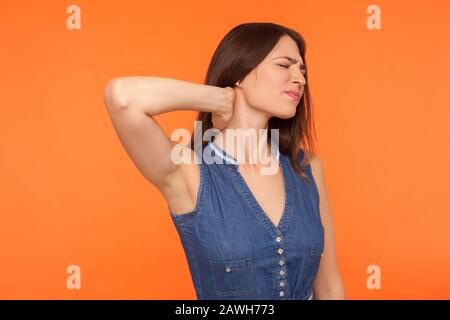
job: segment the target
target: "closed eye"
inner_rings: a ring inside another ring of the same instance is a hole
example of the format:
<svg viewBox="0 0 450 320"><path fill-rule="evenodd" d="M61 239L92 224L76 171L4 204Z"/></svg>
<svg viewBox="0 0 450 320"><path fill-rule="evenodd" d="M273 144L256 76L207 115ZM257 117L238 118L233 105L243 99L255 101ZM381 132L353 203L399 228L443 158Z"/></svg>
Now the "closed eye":
<svg viewBox="0 0 450 320"><path fill-rule="evenodd" d="M287 68L289 67L289 65L277 64L282 67ZM306 71L306 69L301 69L302 74L305 75Z"/></svg>

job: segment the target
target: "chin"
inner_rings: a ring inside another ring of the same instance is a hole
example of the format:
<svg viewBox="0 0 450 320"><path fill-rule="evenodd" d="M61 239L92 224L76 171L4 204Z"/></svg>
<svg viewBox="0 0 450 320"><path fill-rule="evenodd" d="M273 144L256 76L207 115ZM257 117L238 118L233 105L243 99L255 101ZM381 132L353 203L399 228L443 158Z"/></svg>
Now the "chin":
<svg viewBox="0 0 450 320"><path fill-rule="evenodd" d="M289 119L295 116L296 112L296 108L295 108L291 110L286 110L286 112L278 112L273 116L283 119ZM282 111L284 111L283 109Z"/></svg>

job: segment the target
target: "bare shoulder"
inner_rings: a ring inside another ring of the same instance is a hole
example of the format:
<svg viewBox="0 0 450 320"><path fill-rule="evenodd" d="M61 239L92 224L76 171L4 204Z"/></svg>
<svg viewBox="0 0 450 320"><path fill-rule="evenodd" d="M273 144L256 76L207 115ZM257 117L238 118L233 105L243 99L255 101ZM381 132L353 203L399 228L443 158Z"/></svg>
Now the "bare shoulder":
<svg viewBox="0 0 450 320"><path fill-rule="evenodd" d="M191 212L195 208L197 195L200 184L200 168L198 164L199 160L196 153L188 146L180 146L182 149L181 153L187 156L188 162L179 164L176 170L166 177L164 185L160 189L169 206L173 213L178 214L182 214Z"/></svg>
<svg viewBox="0 0 450 320"><path fill-rule="evenodd" d="M307 162L310 164L313 177L318 189L319 194L323 197L324 187L325 187L324 174L323 164L322 161L317 154L313 153L309 151L305 151L305 155L307 158Z"/></svg>
<svg viewBox="0 0 450 320"><path fill-rule="evenodd" d="M313 173L316 176L322 175L323 171L323 165L321 160L318 155L309 151L305 151L305 156L306 156L308 160L307 160L311 167Z"/></svg>

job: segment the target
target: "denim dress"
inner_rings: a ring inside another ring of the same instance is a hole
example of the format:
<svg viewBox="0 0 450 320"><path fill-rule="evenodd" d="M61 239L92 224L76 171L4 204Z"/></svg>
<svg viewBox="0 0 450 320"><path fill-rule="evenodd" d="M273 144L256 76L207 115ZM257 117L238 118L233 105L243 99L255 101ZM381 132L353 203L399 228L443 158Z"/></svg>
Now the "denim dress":
<svg viewBox="0 0 450 320"><path fill-rule="evenodd" d="M279 161L282 172L285 190L285 207L278 226L274 225L258 203L239 171L237 160L212 141L208 141L196 153L200 162L200 181L195 208L190 212L178 215L169 210L182 244L186 257L197 298L203 300L299 300L314 299L312 285L317 273L324 246L324 231L320 216L318 191L309 165L305 168L312 184L310 184L295 173L289 161L289 157L280 153L277 148L273 147L274 154ZM300 163L304 155L303 148L296 160Z"/></svg>

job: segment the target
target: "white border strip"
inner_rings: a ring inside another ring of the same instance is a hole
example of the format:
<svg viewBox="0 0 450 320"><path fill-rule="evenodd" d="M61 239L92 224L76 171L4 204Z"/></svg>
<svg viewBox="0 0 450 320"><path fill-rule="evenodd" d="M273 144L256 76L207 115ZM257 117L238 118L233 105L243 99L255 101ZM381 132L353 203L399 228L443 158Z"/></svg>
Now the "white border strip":
<svg viewBox="0 0 450 320"><path fill-rule="evenodd" d="M214 142L211 141L210 144L213 149L218 156L225 160L227 160L231 162L236 165L238 164L236 160L228 157L215 147Z"/></svg>

